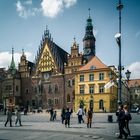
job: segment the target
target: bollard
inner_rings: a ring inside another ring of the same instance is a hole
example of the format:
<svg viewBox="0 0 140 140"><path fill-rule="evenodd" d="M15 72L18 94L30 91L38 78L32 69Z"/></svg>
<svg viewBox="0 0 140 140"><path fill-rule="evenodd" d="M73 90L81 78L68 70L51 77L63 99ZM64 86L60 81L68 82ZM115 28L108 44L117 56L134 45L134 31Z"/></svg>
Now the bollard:
<svg viewBox="0 0 140 140"><path fill-rule="evenodd" d="M113 122L113 115L108 115L108 122Z"/></svg>

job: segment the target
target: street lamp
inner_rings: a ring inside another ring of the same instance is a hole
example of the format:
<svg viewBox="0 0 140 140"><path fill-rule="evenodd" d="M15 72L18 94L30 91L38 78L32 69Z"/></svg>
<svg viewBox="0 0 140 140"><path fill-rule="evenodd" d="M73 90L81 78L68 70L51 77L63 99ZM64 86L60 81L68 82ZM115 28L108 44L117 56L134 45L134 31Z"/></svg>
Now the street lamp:
<svg viewBox="0 0 140 140"><path fill-rule="evenodd" d="M115 37L117 43L119 48L119 61L118 70L119 74L118 87L118 103L119 105L122 104L121 96L122 88L121 81L122 83L121 78L122 80L122 75L121 71L122 73L121 59L121 11L123 8L123 3L122 5L121 0L119 0L119 4L117 5L117 9L119 12L119 33L116 34Z"/></svg>
<svg viewBox="0 0 140 140"><path fill-rule="evenodd" d="M129 86L128 86L131 73L128 69L125 73L127 80L127 91L129 91ZM129 98L130 108L131 110L131 95L129 95Z"/></svg>
<svg viewBox="0 0 140 140"><path fill-rule="evenodd" d="M126 75L127 81L129 81L131 73L128 69L125 73Z"/></svg>

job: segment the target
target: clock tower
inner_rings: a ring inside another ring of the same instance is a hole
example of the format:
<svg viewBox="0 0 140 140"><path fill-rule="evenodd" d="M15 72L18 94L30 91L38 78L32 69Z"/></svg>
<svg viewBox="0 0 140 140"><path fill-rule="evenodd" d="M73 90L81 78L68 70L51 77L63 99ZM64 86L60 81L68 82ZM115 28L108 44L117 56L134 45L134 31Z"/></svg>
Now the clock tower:
<svg viewBox="0 0 140 140"><path fill-rule="evenodd" d="M90 8L89 10L89 17L88 17L85 29L85 35L83 39L83 46L84 56L84 60L88 61L87 62L94 56L95 56L95 42L96 40L93 33L93 29L92 20L90 16Z"/></svg>

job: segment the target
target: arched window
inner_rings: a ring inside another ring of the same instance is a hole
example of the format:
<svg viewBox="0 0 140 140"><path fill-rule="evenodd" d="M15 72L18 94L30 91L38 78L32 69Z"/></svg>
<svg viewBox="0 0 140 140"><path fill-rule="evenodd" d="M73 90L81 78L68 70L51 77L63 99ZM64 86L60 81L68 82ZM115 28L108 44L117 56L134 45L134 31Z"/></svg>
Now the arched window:
<svg viewBox="0 0 140 140"><path fill-rule="evenodd" d="M55 93L58 93L58 86L59 85L55 84Z"/></svg>
<svg viewBox="0 0 140 140"><path fill-rule="evenodd" d="M70 96L71 95L67 94L67 102L70 102Z"/></svg>
<svg viewBox="0 0 140 140"><path fill-rule="evenodd" d="M99 109L103 109L104 105L104 101L102 100L100 100L99 103Z"/></svg>

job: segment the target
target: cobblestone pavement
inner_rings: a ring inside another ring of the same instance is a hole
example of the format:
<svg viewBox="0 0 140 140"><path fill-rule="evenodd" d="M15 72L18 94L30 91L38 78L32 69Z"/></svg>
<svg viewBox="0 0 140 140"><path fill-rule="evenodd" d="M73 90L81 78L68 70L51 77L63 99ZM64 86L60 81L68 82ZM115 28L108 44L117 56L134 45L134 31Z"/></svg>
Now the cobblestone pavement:
<svg viewBox="0 0 140 140"><path fill-rule="evenodd" d="M42 135L42 139L45 137L44 133L53 134L54 138L51 139L54 140L58 138L58 137L62 138L62 137L69 140L70 138L74 140L75 139L101 139L114 139L118 136L116 136L116 132L118 132L118 126L116 122L116 118L115 114L109 113L94 113L92 128L86 128L86 117L85 119L85 123L79 124L77 122L77 115L75 114L72 115L71 120L71 124L70 128L65 128L65 127L61 122L60 113L58 113L57 120L53 122L50 122L49 119L49 114L47 113L38 113L34 114L22 115L22 122L23 126L22 127L14 126L14 115L13 118L13 127L9 127L7 124L7 127L4 127L4 123L6 119L6 116L4 115L0 115L0 140L1 140L1 135L5 135L6 130L10 135L10 132L12 136L9 138L13 138L14 137L13 132L19 132L16 134L20 134L21 132L30 132L34 133L34 134L37 139L40 134ZM128 138L130 139L140 139L140 129L139 131L140 125L140 115L134 114L132 114L132 118L133 118L132 122L130 123L130 127L132 135L133 136ZM109 123L108 120L108 115L113 115L113 123ZM29 133L29 138L32 137L34 137ZM67 138L67 136L72 136L74 137ZM59 135L57 138L55 134ZM47 139L48 140L49 140L48 136Z"/></svg>

